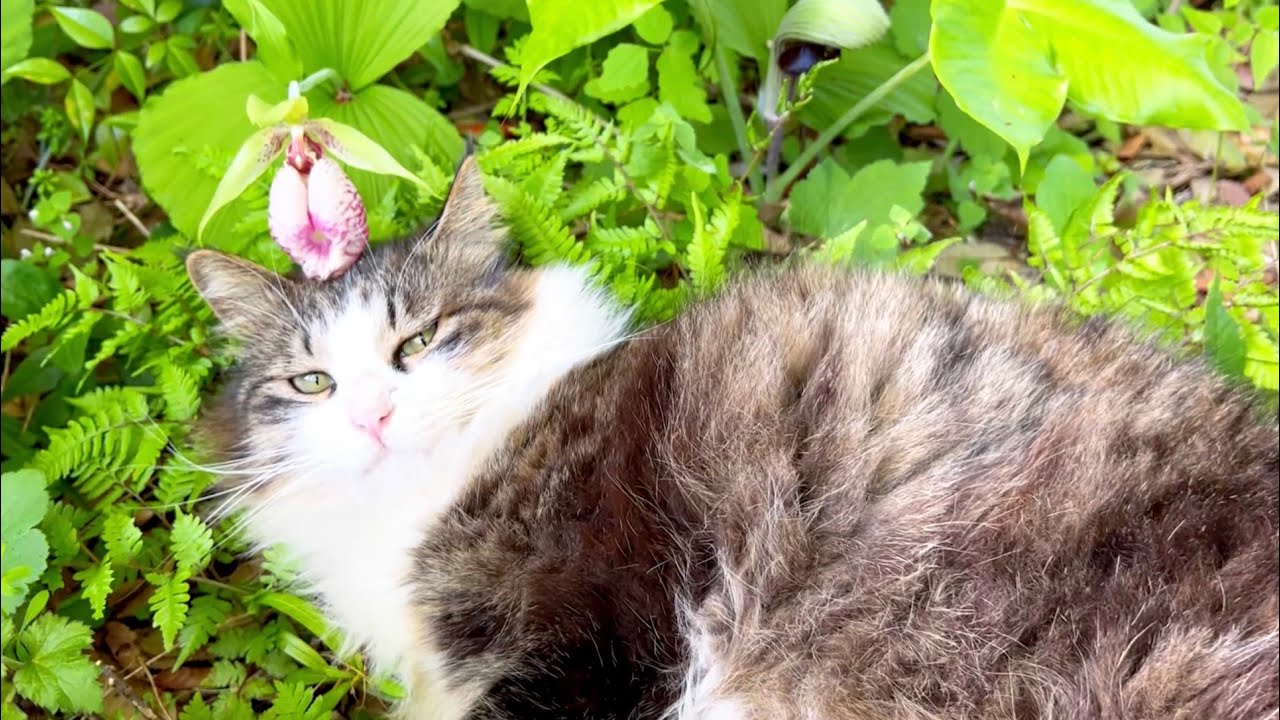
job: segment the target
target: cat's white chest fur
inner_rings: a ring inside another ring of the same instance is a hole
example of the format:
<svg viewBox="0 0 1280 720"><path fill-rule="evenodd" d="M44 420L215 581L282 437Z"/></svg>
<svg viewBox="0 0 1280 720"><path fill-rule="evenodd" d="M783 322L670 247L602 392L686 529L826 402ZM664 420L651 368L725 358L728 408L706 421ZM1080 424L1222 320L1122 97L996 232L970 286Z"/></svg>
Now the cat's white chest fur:
<svg viewBox="0 0 1280 720"><path fill-rule="evenodd" d="M254 536L262 542L281 543L298 562L302 580L317 597L327 614L346 635L349 644L367 649L378 670L403 671L402 660L410 656L418 635L408 584L412 550L420 543L433 518L446 507L466 477L424 476L430 467L445 468L451 463L432 464L424 457L414 463L388 463L374 476L353 477L351 483L327 483L324 492L298 492L296 497L268 503L252 522Z"/></svg>
<svg viewBox="0 0 1280 720"><path fill-rule="evenodd" d="M564 268L543 271L534 288L529 312L520 324L504 374L467 425L440 434L418 451L396 451L366 471L344 476L322 467L317 470L318 480L285 483L277 490L267 490L257 507L250 507L249 533L262 545L282 544L299 563L303 580L351 644L365 648L376 669L396 672L435 697L411 697L416 717L420 707L432 707L432 717L460 717L478 689L453 686L437 672L441 665L414 605L410 586L414 551L439 516L449 508L473 474L568 370L617 344L624 332L626 318L592 289L582 271ZM337 337L328 339L329 346L341 349L369 343L359 334L377 321L382 307L369 303L348 307L332 326Z"/></svg>

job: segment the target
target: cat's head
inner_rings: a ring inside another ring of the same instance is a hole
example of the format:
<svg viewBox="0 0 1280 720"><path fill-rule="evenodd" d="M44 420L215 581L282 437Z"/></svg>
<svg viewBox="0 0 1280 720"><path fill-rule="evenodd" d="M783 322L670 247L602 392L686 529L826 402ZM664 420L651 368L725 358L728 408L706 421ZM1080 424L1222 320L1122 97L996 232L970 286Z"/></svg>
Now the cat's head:
<svg viewBox="0 0 1280 720"><path fill-rule="evenodd" d="M356 483L377 475L379 466L424 467L446 447L495 445L563 372L618 336L623 321L576 270L528 270L511 264L497 211L484 192L480 176L469 160L460 172L439 219L424 235L370 249L346 274L325 283L284 277L240 259L206 250L190 254L187 268L194 284L241 348L218 401L206 411L205 425L224 459L224 483L265 488L282 484Z"/></svg>

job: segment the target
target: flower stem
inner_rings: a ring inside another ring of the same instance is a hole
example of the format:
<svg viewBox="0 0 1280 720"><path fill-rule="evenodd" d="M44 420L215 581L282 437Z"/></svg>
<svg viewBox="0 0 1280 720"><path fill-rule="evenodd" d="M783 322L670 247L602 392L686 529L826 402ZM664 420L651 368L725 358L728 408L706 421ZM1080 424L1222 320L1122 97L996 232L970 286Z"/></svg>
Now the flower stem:
<svg viewBox="0 0 1280 720"><path fill-rule="evenodd" d="M754 193L762 193L765 187L762 174L758 166L751 162L752 152L748 139L745 119L736 89L729 72L729 66L723 44L717 39L714 44L714 56L717 74L722 96L734 131L742 161L747 164L749 185Z"/></svg>
<svg viewBox="0 0 1280 720"><path fill-rule="evenodd" d="M301 81L296 83L298 94L307 92L324 82L338 77L336 71L331 68L324 68L317 71ZM293 95L295 83L290 82L290 98L295 97L294 93Z"/></svg>
<svg viewBox="0 0 1280 720"><path fill-rule="evenodd" d="M929 65L931 57L927 51L893 75L854 105L818 136L765 192L765 203L775 203L779 201L787 189L817 156L823 150L851 124L873 107L889 94Z"/></svg>

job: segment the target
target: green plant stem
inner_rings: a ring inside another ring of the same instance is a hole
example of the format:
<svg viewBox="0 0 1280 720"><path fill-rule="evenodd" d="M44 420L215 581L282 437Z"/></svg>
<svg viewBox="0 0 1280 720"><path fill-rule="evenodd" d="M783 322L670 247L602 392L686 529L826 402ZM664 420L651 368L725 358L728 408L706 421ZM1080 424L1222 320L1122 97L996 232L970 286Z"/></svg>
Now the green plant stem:
<svg viewBox="0 0 1280 720"><path fill-rule="evenodd" d="M325 81L338 78L337 72L330 68L324 68L317 71L301 81L299 84L300 91L304 93L309 91Z"/></svg>
<svg viewBox="0 0 1280 720"><path fill-rule="evenodd" d="M742 161L747 164L749 185L752 191L758 193L763 192L765 187L762 173L757 165L753 170L750 160L753 153L747 135L746 119L743 114L737 90L732 80L725 51L722 43L716 40L714 50L717 75L722 95L735 135Z"/></svg>
<svg viewBox="0 0 1280 720"><path fill-rule="evenodd" d="M775 182L766 189L764 198L766 203L775 203L779 201L787 189L816 157L850 125L889 94L930 64L930 53L926 52L904 67L864 97L821 133L816 140L807 146L800 155Z"/></svg>

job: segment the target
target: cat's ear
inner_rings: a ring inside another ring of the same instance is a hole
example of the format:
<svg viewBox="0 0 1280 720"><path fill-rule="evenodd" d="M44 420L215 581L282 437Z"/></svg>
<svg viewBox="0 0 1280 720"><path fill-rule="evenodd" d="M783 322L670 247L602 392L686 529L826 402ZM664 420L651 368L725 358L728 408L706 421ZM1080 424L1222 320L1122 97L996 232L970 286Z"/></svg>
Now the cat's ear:
<svg viewBox="0 0 1280 720"><path fill-rule="evenodd" d="M483 177L473 156L468 156L461 164L432 235L432 245L453 257L477 266L488 267L505 261L507 241L499 208L485 191Z"/></svg>
<svg viewBox="0 0 1280 720"><path fill-rule="evenodd" d="M186 257L186 267L192 283L228 331L237 335L243 335L280 315L276 307L283 291L292 281L243 259L211 250L196 250Z"/></svg>

